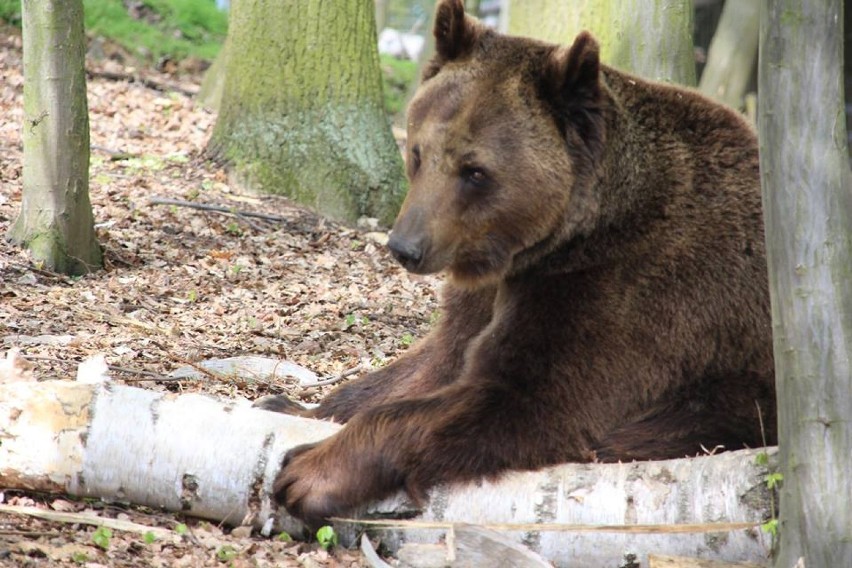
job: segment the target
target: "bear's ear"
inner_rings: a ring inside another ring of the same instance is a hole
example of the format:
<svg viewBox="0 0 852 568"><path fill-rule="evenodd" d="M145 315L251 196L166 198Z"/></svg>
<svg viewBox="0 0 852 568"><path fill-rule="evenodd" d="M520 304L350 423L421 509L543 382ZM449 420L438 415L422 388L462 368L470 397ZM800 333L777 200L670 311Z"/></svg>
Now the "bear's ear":
<svg viewBox="0 0 852 568"><path fill-rule="evenodd" d="M445 62L459 58L469 53L475 44L479 33L475 19L465 16L463 0L441 0L436 8L433 33L435 37L435 46L437 58Z"/></svg>
<svg viewBox="0 0 852 568"><path fill-rule="evenodd" d="M545 64L542 79L542 97L554 102L558 101L573 100L581 102L585 99L595 100L599 97L600 89L599 80L600 64L598 43L589 32L583 31L578 35L570 49L561 48L553 51L549 56Z"/></svg>
<svg viewBox="0 0 852 568"><path fill-rule="evenodd" d="M591 156L598 156L603 150L605 139L605 129L603 115L603 91L600 79L599 43L587 32L581 32L570 48L559 48L552 51L545 62L539 86L541 98L551 110L561 132L566 135L570 131L577 133Z"/></svg>

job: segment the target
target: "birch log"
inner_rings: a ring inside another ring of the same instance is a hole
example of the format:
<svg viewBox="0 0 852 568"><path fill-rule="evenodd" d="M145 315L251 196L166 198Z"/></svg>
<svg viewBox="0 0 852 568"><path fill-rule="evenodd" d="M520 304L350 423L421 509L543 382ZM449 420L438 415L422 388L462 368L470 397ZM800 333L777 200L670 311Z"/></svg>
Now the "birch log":
<svg viewBox="0 0 852 568"><path fill-rule="evenodd" d="M106 383L94 385L68 381L0 383L0 487L23 488L126 501L236 525L250 524L260 529L298 531L298 523L277 508L270 498L270 487L286 449L331 435L340 427L332 423L292 417L251 408L248 402L222 401L198 394L177 395ZM376 532L392 552L405 543L436 542L452 523L478 524L505 530L503 523L544 523L548 526L509 527L506 538L524 544L558 566L620 566L626 555L633 555L646 567L646 553L701 556L726 561L762 561L768 551L757 528L710 531L705 527L686 529L700 532L669 534L678 527L665 527L628 532L625 528L570 530L565 525L651 525L711 523L759 523L769 514L763 467L756 465L754 450L701 458L628 464L569 464L537 472L508 474L500 481L434 489L426 509L417 511L401 496L371 506L364 516L412 516L431 527L381 529ZM351 523L339 523L341 535L355 535Z"/></svg>
<svg viewBox="0 0 852 568"><path fill-rule="evenodd" d="M248 401L222 401L200 394L178 395L107 383L95 385L66 381L0 383L0 487L12 487L126 501L235 525L253 525L259 528L280 515L270 496L271 485L285 452L292 446L321 440L339 430L339 425L253 409ZM300 530L300 525L282 513L278 528L292 532Z"/></svg>

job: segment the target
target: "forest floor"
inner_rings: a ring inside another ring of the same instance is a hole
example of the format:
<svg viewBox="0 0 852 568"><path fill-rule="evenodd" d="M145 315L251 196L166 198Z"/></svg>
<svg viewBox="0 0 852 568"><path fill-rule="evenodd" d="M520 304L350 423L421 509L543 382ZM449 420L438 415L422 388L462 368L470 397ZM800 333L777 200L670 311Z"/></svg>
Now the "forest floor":
<svg viewBox="0 0 852 568"><path fill-rule="evenodd" d="M321 388L302 388L290 381L203 380L199 381L151 380L151 373L163 377L188 363L240 355L257 355L295 362L326 378L380 366L406 350L414 337L423 337L436 313L438 278L411 276L394 263L382 245L383 229L349 227L323 219L281 197L253 194L231 182L223 168L205 158L205 145L217 117L196 103L189 93L196 92L201 75L197 70L173 75L133 68L109 58L87 61L91 148L90 193L99 240L104 248L106 269L76 279L44 271L25 253L0 238L0 353L17 346L29 360L38 379L71 379L80 361L103 353L116 381L152 389L254 399L270 393L286 393L296 399L315 402L324 394ZM286 542L247 534L165 512L117 504L4 490L0 479L0 503L119 518L170 529L186 523L188 530L179 544L148 542L139 535L116 531L103 547L95 543L95 528L81 523L59 523L0 513L0 566L280 566L345 567L365 565L359 552L339 549L329 554L314 544ZM0 28L0 234L5 234L20 211L22 176L22 125L27 121L22 104L23 87L20 32ZM155 196L279 216L277 221L150 203ZM153 82L114 79L122 75L144 77ZM158 91L154 84L173 86Z"/></svg>

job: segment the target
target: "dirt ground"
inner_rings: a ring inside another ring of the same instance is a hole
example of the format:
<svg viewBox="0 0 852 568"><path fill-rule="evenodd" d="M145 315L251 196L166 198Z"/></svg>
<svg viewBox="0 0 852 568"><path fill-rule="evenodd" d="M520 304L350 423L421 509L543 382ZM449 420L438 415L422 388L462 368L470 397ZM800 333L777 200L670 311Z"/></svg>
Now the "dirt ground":
<svg viewBox="0 0 852 568"><path fill-rule="evenodd" d="M95 354L105 354L115 380L156 390L199 391L221 396L249 398L284 392L300 400L316 402L324 392L318 388L300 388L296 383L227 380L157 381L149 374L166 375L189 362L248 354L286 359L311 369L322 378L336 377L354 368L368 369L383 365L408 348L414 338L423 336L436 314L438 279L410 276L394 263L382 245L382 228L348 227L323 219L281 197L252 194L230 182L225 171L205 158L204 149L217 117L184 92L151 88L152 82L106 79L105 74L140 76L190 93L197 90L200 72L171 75L130 67L108 58L89 61L88 98L92 147L90 191L99 241L104 246L106 269L76 279L43 271L23 252L0 238L0 353L19 346L40 379L71 379L78 363ZM227 529L161 511L4 489L0 479L0 504L24 505L119 518L171 530L184 523L188 529L177 543L150 542L141 535L116 531L105 541L87 524L51 522L0 513L0 566L282 566L345 567L365 565L359 553L339 549L330 554L316 546L232 533ZM20 34L0 29L0 233L5 234L17 215L21 203L23 91ZM155 196L280 216L276 221L150 203Z"/></svg>

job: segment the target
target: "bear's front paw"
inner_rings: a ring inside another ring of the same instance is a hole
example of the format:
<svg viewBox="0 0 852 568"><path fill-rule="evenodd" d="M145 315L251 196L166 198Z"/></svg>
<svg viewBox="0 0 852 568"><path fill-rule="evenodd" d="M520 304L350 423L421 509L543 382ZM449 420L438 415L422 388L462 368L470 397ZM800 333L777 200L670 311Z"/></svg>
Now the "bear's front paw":
<svg viewBox="0 0 852 568"><path fill-rule="evenodd" d="M394 487L382 482L382 476L369 462L368 451L336 451L334 444L325 441L317 444L307 444L294 448L287 453L274 483L274 497L292 515L304 521L307 526L314 529L325 524L328 518L347 514L371 500L393 491Z"/></svg>
<svg viewBox="0 0 852 568"><path fill-rule="evenodd" d="M273 485L273 493L277 502L283 505L290 514L304 521L308 527L314 529L322 525L324 520L336 513L340 507L335 505L334 492L334 472L322 464L319 452L315 451L317 444L306 444L292 449L285 455L282 465Z"/></svg>

